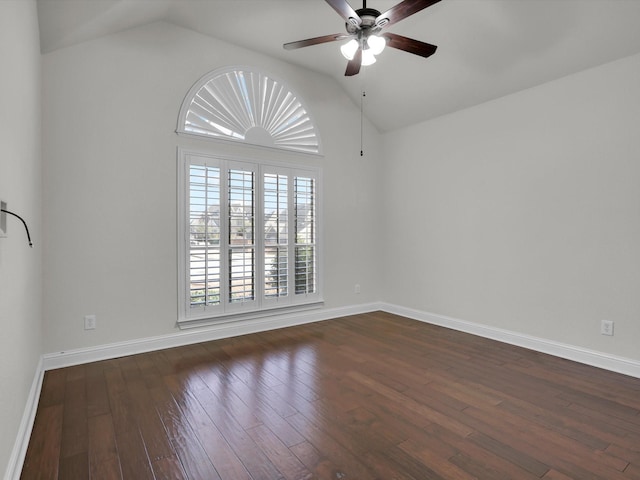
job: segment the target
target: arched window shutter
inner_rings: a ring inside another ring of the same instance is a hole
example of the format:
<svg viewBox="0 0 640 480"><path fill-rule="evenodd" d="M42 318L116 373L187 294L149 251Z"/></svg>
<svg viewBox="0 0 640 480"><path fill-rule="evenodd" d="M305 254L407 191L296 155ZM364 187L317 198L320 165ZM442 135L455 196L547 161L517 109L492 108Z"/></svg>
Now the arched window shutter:
<svg viewBox="0 0 640 480"><path fill-rule="evenodd" d="M315 154L320 154L320 142L316 127L302 101L283 83L255 69L243 67L236 67L213 71L204 77L193 86L184 101L179 115L178 133L190 134L300 152Z"/></svg>

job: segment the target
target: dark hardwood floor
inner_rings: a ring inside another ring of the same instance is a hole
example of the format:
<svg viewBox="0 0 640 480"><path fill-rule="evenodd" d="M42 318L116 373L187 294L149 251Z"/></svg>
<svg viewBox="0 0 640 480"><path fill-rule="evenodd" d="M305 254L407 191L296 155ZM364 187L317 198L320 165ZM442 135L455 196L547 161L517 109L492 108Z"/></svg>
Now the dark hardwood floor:
<svg viewBox="0 0 640 480"><path fill-rule="evenodd" d="M260 480L341 479L345 480L390 479L595 479L618 480L640 479L640 380L385 313L371 313L297 327L110 360L47 372L22 475L22 479L253 479Z"/></svg>

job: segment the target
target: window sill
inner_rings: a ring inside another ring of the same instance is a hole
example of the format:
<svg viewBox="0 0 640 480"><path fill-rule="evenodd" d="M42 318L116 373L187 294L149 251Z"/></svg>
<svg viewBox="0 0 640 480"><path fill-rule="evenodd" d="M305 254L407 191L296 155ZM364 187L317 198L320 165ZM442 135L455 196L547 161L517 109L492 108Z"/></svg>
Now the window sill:
<svg viewBox="0 0 640 480"><path fill-rule="evenodd" d="M241 312L227 313L214 316L209 316L194 318L187 318L178 320L177 325L180 330L185 330L202 327L231 323L244 322L277 316L289 316L304 312L321 308L325 305L323 300L319 300L312 302L303 304L293 305L283 307L279 306L246 312Z"/></svg>

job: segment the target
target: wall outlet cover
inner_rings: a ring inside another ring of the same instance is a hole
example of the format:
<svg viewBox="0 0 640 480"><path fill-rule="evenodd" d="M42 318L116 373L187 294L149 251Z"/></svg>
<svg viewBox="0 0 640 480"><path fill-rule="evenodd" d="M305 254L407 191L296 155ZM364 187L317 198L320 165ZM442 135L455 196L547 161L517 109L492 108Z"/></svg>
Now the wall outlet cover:
<svg viewBox="0 0 640 480"><path fill-rule="evenodd" d="M613 336L614 334L614 322L610 320L602 320L601 323L601 333L602 335Z"/></svg>
<svg viewBox="0 0 640 480"><path fill-rule="evenodd" d="M87 330L91 330L96 329L97 323L96 315L86 315L84 318L84 329Z"/></svg>

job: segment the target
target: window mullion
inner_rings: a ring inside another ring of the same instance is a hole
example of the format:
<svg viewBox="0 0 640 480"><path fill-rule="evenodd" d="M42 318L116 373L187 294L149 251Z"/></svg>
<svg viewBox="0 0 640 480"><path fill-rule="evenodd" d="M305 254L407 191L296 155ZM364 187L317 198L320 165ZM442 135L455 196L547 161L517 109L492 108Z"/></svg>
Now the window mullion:
<svg viewBox="0 0 640 480"><path fill-rule="evenodd" d="M264 286L265 278L264 268L265 262L265 242L264 238L265 234L264 219L264 170L261 165L256 171L254 182L254 244L255 250L254 273L254 282L255 300L258 307L262 307L265 290Z"/></svg>
<svg viewBox="0 0 640 480"><path fill-rule="evenodd" d="M288 210L288 257L289 259L287 271L287 280L289 296L293 302L295 298L295 267L296 236L295 213L295 185L294 181L295 175L291 172L288 176L288 190L287 194Z"/></svg>
<svg viewBox="0 0 640 480"><path fill-rule="evenodd" d="M223 311L226 311L230 302L229 255L230 250L229 245L229 229L230 225L229 204L229 168L226 161L221 161L220 176L221 194L220 192L221 210L221 218L225 221L221 221L220 246L220 291L221 303L223 307Z"/></svg>

